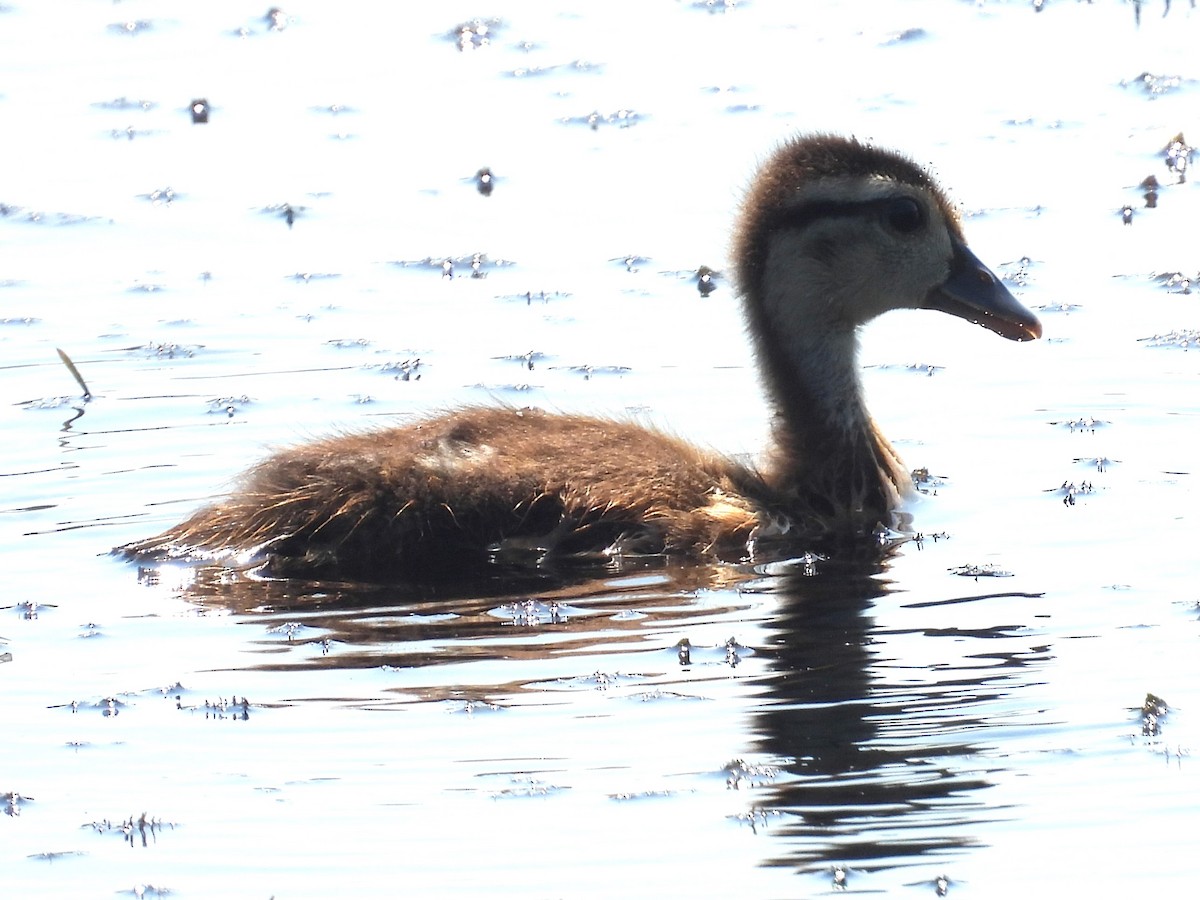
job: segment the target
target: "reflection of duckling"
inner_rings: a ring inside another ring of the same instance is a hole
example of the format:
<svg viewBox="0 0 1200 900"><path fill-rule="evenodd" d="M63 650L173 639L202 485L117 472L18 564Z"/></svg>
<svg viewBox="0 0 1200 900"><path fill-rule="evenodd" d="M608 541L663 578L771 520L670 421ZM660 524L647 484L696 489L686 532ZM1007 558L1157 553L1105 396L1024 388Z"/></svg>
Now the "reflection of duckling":
<svg viewBox="0 0 1200 900"><path fill-rule="evenodd" d="M890 309L935 309L972 321L1014 341L1040 337L1041 324L966 247L957 216L930 176L899 154L833 136L810 136L785 143L762 168L746 199L733 244L735 268L765 385L776 412L773 449L759 470L633 423L508 408L469 408L386 430L327 438L279 452L250 469L236 492L158 536L121 548L136 557L225 556L265 560L273 573L374 576L437 569L454 572L486 559L529 562L620 553L744 554L772 534L828 543L871 539L912 485L895 452L878 431L865 407L856 356L858 327Z"/></svg>

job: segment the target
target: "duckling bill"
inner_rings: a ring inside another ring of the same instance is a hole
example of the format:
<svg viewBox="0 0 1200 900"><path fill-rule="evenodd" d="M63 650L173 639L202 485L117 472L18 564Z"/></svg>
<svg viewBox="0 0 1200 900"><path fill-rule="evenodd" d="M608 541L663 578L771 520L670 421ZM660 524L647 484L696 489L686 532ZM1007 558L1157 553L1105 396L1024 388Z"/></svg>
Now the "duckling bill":
<svg viewBox="0 0 1200 900"><path fill-rule="evenodd" d="M967 247L958 215L931 176L901 154L833 135L808 135L786 142L763 164L747 194L733 233L733 267L766 392L774 410L772 440L759 465L751 466L632 423L524 409L473 407L373 432L330 437L276 452L246 472L235 491L157 536L117 549L131 558L217 559L262 565L267 574L372 578L461 570L486 562L541 564L554 560L613 558L628 553L743 559L771 540L834 544L871 540L912 488L908 473L866 410L857 359L857 332L866 322L891 309L934 309L977 324L1015 342L1040 338L1041 324Z"/></svg>

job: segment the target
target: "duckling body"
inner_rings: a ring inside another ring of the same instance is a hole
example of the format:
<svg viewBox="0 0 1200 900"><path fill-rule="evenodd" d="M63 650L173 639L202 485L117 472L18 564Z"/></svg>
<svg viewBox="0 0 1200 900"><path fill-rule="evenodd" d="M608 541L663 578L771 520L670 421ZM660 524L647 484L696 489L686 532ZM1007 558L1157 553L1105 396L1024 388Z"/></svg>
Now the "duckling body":
<svg viewBox="0 0 1200 900"><path fill-rule="evenodd" d="M861 325L890 308L930 308L974 321L1014 341L1040 337L1041 325L966 248L955 212L928 175L901 155L830 135L791 140L765 163L747 195L733 244L735 268L765 387L776 411L772 447L760 467L752 467L634 423L504 408L468 408L391 429L331 437L277 452L248 471L235 492L156 537L119 548L136 557L244 558L264 562L272 574L365 577L465 568L484 560L538 564L551 559L662 553L743 557L760 539L785 534L798 539L859 541L890 522L893 509L911 485L898 456L876 428L864 404L857 363L857 333Z"/></svg>

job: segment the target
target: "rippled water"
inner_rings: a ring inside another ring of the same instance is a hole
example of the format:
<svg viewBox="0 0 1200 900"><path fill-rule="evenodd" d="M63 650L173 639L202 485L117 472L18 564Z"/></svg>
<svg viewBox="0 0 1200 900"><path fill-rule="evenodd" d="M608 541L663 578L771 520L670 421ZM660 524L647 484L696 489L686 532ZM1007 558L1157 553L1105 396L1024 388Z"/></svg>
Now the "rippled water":
<svg viewBox="0 0 1200 900"><path fill-rule="evenodd" d="M856 3L606 4L602 6L291 4L276 23L247 3L63 2L0 6L0 426L0 537L6 579L0 619L0 869L13 896L697 896L807 897L837 891L990 897L1112 892L1182 896L1195 882L1197 639L1196 479L1200 425L1195 185L1165 167L1170 139L1196 136L1196 11L1112 2ZM723 269L730 216L758 158L792 131L852 132L928 160L963 207L971 244L1045 320L1046 339L1022 346L930 313L893 314L864 333L864 376L880 423L910 464L934 475L912 512L923 536L872 558L499 576L489 583L364 585L267 582L215 569L138 569L106 552L176 521L273 445L464 403L499 402L632 416L737 454L760 448L766 420L729 282L701 299L693 278L700 264ZM494 15L479 48L458 50L455 25ZM87 402L55 348L72 358L93 395ZM490 197L477 191L473 175L487 165L497 178ZM1161 184L1153 209L1137 185L1153 172ZM209 102L209 123L192 124L192 101Z"/></svg>

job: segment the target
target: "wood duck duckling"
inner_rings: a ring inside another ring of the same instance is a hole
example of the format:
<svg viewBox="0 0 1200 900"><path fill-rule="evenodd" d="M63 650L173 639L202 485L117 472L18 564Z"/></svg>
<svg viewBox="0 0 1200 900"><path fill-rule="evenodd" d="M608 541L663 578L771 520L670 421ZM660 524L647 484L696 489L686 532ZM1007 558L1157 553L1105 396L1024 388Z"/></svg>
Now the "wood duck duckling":
<svg viewBox="0 0 1200 900"><path fill-rule="evenodd" d="M471 407L382 430L330 437L276 452L246 472L234 492L157 536L117 549L132 557L213 559L262 564L266 574L370 578L469 571L476 563L610 558L623 554L671 554L742 559L771 535L820 546L873 540L911 486L909 475L865 408L857 358L857 332L866 322L891 309L934 309L968 320L1016 342L1039 338L1042 325L967 248L957 214L930 175L901 154L833 135L810 135L786 142L762 166L745 197L733 240L734 269L765 388L775 412L771 447L757 468L632 423L527 409Z"/></svg>

